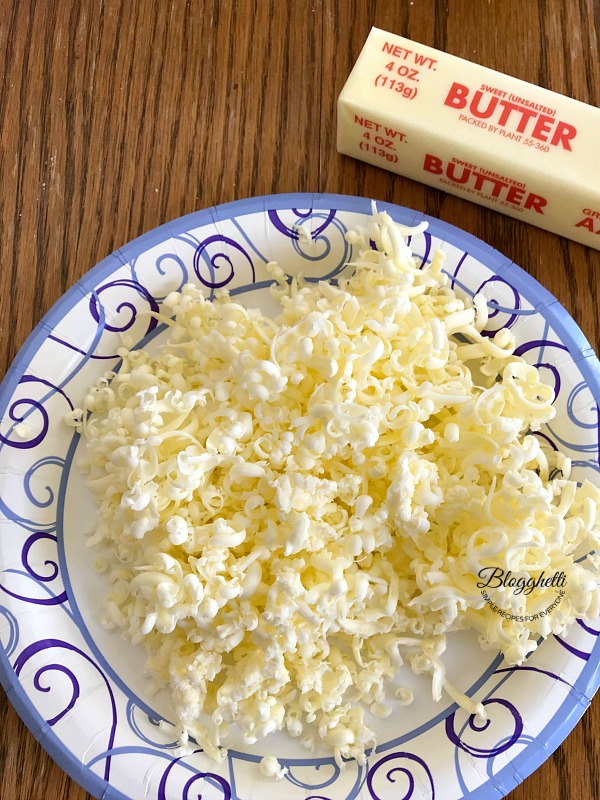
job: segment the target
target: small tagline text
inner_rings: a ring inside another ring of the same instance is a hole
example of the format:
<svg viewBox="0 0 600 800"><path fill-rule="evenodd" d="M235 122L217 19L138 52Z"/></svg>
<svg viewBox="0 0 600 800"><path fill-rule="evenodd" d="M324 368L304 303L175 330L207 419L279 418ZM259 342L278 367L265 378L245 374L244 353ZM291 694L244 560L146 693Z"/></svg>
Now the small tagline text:
<svg viewBox="0 0 600 800"><path fill-rule="evenodd" d="M559 590L555 600L545 609L539 612L530 615L528 614L515 615L498 607L485 591L481 591L487 605L490 605L492 611L509 620L524 623L538 620L552 613L562 601L565 595L564 590Z"/></svg>

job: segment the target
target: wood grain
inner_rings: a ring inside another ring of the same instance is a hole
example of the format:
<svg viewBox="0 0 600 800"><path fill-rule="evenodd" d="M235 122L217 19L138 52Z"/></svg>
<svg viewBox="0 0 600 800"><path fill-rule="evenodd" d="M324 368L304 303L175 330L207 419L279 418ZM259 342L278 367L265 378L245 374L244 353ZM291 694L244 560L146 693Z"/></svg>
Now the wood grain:
<svg viewBox="0 0 600 800"><path fill-rule="evenodd" d="M600 338L599 297L600 254L509 218L335 153L335 102L372 24L596 105L600 104L599 42L600 4L595 0L446 0L313 0L162 1L156 0L0 0L0 377L5 372L33 326L70 285L113 249L163 222L205 206L264 193L303 191L350 193L396 202L436 215L489 241L546 285L568 309L597 349ZM81 800L90 797L52 762L0 693L0 799L5 800ZM597 699L562 746L510 796L511 800L530 798L595 800L599 797L600 703Z"/></svg>

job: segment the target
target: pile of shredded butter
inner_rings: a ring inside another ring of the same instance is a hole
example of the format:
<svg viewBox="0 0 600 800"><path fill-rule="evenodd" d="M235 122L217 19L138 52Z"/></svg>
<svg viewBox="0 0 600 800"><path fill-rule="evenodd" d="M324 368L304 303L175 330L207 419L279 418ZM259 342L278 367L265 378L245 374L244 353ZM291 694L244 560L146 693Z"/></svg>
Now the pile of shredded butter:
<svg viewBox="0 0 600 800"><path fill-rule="evenodd" d="M310 749L319 738L339 759L363 759L376 742L374 718L390 715L392 694L407 704L412 694L393 681L403 663L431 677L436 700L444 690L465 708L484 717L484 710L446 681L443 658L448 632L474 628L484 649L501 651L511 665L520 662L550 633L563 631L576 617L593 618L599 613L599 559L577 557L598 547L598 488L569 480L570 460L546 448L534 432L554 417L553 390L514 351L514 336L506 329L485 337L486 300L458 297L442 272L442 252L421 269L403 237L414 232L375 210L366 228L347 234L359 255L351 278L308 284L300 277L288 280L279 265L268 265L283 310L274 320L234 302L225 291L209 302L193 284L167 297L169 340L157 354L123 348L121 367L91 389L80 412L71 419L86 440L90 484L99 500L98 522L89 544L104 548L107 579L106 623L147 648L147 668L158 684L171 686L184 744L192 736L212 758L225 758L227 734L235 725L248 745L284 729ZM505 615L494 612L477 585L484 568L500 568L527 579L562 571L567 576L563 599L553 612L525 622L556 599L555 587L519 593L505 586L486 591Z"/></svg>

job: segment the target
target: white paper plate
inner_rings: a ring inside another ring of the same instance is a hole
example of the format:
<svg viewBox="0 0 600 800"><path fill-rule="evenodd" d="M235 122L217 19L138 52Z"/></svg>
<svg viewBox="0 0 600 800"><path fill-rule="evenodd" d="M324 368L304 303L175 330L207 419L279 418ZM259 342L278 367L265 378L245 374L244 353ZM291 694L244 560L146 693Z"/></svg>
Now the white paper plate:
<svg viewBox="0 0 600 800"><path fill-rule="evenodd" d="M29 337L0 387L0 676L7 693L31 731L61 767L96 797L135 800L231 800L353 800L500 798L548 757L578 721L599 683L599 632L595 625L575 624L567 637L548 639L522 667L510 669L478 647L475 636L464 632L451 639L447 661L450 681L485 704L490 718L482 725L447 700L430 701L430 679L402 676L415 689L416 701L378 724L380 745L363 768L351 760L341 772L325 752L308 759L296 742L281 734L248 749L233 745L226 763L217 766L201 752L177 759L174 742L157 728L157 720L171 715L168 696L149 697L142 675L144 653L98 626L105 583L92 570L93 555L85 547L85 533L93 523L94 507L73 461L79 440L63 422L64 413L80 403L87 387L118 362L116 351L124 332L138 343L160 338L160 327L139 309L158 309L167 293L192 280L211 292L226 285L242 302L269 310L267 262L276 259L289 272L334 280L352 255L343 233L370 213L369 200L333 195L283 195L246 200L194 213L146 234L105 259L59 301ZM438 220L430 219L429 231L414 238L412 248L424 262L438 245L447 253L445 269L461 292L483 291L490 305L489 331L510 326L519 342L517 353L540 367L556 390L557 417L540 435L573 458L575 476L599 483L599 426L600 368L591 347L568 314L542 286L488 245ZM276 755L290 772L279 784L260 777L256 763L265 755ZM408 209L381 204L396 219L410 226L427 217ZM312 232L310 242L298 237L297 224Z"/></svg>

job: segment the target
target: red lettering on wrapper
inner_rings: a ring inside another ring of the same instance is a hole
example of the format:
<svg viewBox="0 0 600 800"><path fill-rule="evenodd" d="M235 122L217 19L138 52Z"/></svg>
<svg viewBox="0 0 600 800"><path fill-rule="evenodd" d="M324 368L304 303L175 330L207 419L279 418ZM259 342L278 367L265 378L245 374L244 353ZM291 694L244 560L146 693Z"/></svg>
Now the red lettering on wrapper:
<svg viewBox="0 0 600 800"><path fill-rule="evenodd" d="M532 134L534 137L539 139L544 142L548 141L548 137L544 135L550 132L554 122L553 118L545 115L541 115L536 122Z"/></svg>
<svg viewBox="0 0 600 800"><path fill-rule="evenodd" d="M594 231L594 226L593 219L589 217L586 217L577 223L575 227L583 227L593 233Z"/></svg>
<svg viewBox="0 0 600 800"><path fill-rule="evenodd" d="M453 82L444 101L444 105L457 110L468 109L473 118L489 121L502 129L510 129L518 134L527 134L532 138L572 152L571 143L578 133L574 125L556 119L550 115L553 111L523 98L510 95L514 100L500 99L499 94L486 95L482 89L476 90L472 95L469 87L458 82ZM477 125L476 121L465 114L459 119Z"/></svg>
<svg viewBox="0 0 600 800"><path fill-rule="evenodd" d="M556 145L560 144L566 150L573 151L570 145L570 141L577 135L577 129L570 124L559 121L551 142L552 145Z"/></svg>
<svg viewBox="0 0 600 800"><path fill-rule="evenodd" d="M451 87L445 100L444 104L451 107L461 109L465 108L467 104L467 98L470 90L465 86L456 82L454 82Z"/></svg>
<svg viewBox="0 0 600 800"><path fill-rule="evenodd" d="M537 116L537 112L532 109L524 108L512 102L503 99L500 103L503 109L497 121L497 124L502 127L506 127L513 111L521 114L516 130L520 133L524 133L528 122ZM518 117L514 117L513 120L517 118Z"/></svg>
<svg viewBox="0 0 600 800"><path fill-rule="evenodd" d="M596 231L594 225L594 219L590 216L586 216L575 225L575 227L582 227L587 229L590 233L594 233L600 235L600 225Z"/></svg>
<svg viewBox="0 0 600 800"><path fill-rule="evenodd" d="M471 107L475 116L477 116L482 119L487 119L491 117L495 110L498 103L498 97L495 96L487 97L487 107L484 111L480 109L480 103L484 96L482 91L477 91L471 103Z"/></svg>
<svg viewBox="0 0 600 800"><path fill-rule="evenodd" d="M547 200L541 196L537 195L531 192L525 200L524 207L526 209L530 209L534 210L540 214L544 214L543 209L547 204Z"/></svg>
<svg viewBox="0 0 600 800"><path fill-rule="evenodd" d="M462 166L462 171L459 176L455 167L461 167L452 162L448 164L447 171L448 177L453 181L457 183L463 184L467 183L470 177L471 170L466 167Z"/></svg>
<svg viewBox="0 0 600 800"><path fill-rule="evenodd" d="M382 50L385 53L391 54L393 56L406 60L407 58L413 51L406 48L393 43L388 42L384 42Z"/></svg>
<svg viewBox="0 0 600 800"><path fill-rule="evenodd" d="M525 190L517 186L513 185L508 189L506 199L508 202L516 205L520 205L523 197L525 193Z"/></svg>
<svg viewBox="0 0 600 800"><path fill-rule="evenodd" d="M442 164L442 160L430 154L426 154L424 164L424 170L429 172L433 174L443 174Z"/></svg>
<svg viewBox="0 0 600 800"><path fill-rule="evenodd" d="M493 171L472 165L455 158L445 164L442 159L432 154L426 153L423 164L423 170L431 174L445 177L440 179L442 183L450 182L458 187L465 188L469 193L477 192L484 196L496 199L524 209L531 210L543 215L547 200L542 196L527 191L524 184L518 184L513 179L499 175Z"/></svg>
<svg viewBox="0 0 600 800"><path fill-rule="evenodd" d="M380 124L373 121L367 118L359 116L355 114L354 118L354 122L359 125L368 129L372 129L378 131L380 130L381 126Z"/></svg>

